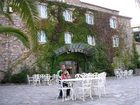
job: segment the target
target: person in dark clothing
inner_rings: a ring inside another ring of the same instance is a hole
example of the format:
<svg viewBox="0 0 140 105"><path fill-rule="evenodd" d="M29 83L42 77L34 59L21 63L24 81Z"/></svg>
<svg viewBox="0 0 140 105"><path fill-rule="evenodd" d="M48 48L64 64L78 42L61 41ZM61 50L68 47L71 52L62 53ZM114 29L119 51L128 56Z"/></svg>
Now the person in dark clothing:
<svg viewBox="0 0 140 105"><path fill-rule="evenodd" d="M70 77L69 73L66 69L62 69L61 78L62 79L69 79ZM66 96L69 97L70 95L70 89L67 89L66 92ZM58 98L62 98L63 94L61 89L60 91L59 96ZM68 84L63 82L62 86L63 84L63 87L68 87ZM63 68L64 68L64 67L63 66Z"/></svg>

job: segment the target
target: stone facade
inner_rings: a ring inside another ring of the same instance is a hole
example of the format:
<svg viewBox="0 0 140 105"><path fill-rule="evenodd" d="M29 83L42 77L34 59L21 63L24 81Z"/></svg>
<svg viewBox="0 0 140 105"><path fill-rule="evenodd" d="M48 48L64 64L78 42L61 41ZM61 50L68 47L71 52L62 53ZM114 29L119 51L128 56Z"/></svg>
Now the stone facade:
<svg viewBox="0 0 140 105"><path fill-rule="evenodd" d="M133 36L133 35L130 22L130 18L125 17L121 17L121 15L118 19L119 23L119 30L121 30L120 33L120 37L123 39L124 43L123 41L124 45L124 51L128 51L131 52L132 50Z"/></svg>
<svg viewBox="0 0 140 105"><path fill-rule="evenodd" d="M19 71L22 65L27 63L28 65L30 61L31 62L30 64L33 62L29 60L29 57L31 59L35 58L32 55L31 57L28 55L28 59L25 60L26 57L27 55L26 53L28 53L28 49L26 49L23 45L20 40L19 41L16 37L6 34L1 34L0 37L0 81L3 78L4 74L8 70L12 68L14 74L15 73L19 72ZM0 24L5 25L13 26L18 28L24 31L25 32L27 32L26 27L21 20L19 16L15 13L11 14L11 15L13 18L13 24L4 17L0 17ZM21 62L21 64L17 64L22 60L24 62ZM25 59L23 60L21 59Z"/></svg>

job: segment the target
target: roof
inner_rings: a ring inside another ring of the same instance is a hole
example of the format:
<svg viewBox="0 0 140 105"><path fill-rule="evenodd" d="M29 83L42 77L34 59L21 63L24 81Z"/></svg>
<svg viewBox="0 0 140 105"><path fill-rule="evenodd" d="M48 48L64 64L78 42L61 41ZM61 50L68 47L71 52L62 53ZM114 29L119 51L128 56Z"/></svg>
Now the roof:
<svg viewBox="0 0 140 105"><path fill-rule="evenodd" d="M127 19L132 19L130 17L124 16L119 15L119 11L117 10L111 9L96 5L88 3L83 2L79 0L65 0L65 4L66 3L69 5L71 5L84 8L87 9L94 10L107 13L117 16ZM51 1L56 1L63 2L63 0L48 0Z"/></svg>
<svg viewBox="0 0 140 105"><path fill-rule="evenodd" d="M66 3L72 5L80 7L89 9L99 11L104 12L118 16L122 17L123 18L132 19L130 17L124 16L119 15L119 11L117 10L107 8L100 6L88 3L83 2L79 0L66 0Z"/></svg>
<svg viewBox="0 0 140 105"><path fill-rule="evenodd" d="M79 0L66 0L67 5L68 4L77 6L90 9L93 10L95 10L105 12L113 14L118 14L119 12L119 11L111 9L110 9L103 7L92 4L86 3Z"/></svg>

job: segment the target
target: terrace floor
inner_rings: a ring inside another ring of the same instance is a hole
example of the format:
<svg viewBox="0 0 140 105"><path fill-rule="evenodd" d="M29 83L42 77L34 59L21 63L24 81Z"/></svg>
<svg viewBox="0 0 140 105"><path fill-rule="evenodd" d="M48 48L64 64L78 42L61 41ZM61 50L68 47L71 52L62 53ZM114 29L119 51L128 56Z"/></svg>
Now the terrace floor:
<svg viewBox="0 0 140 105"><path fill-rule="evenodd" d="M44 86L37 86L21 85L9 84L11 85L5 84L7 85L0 85L0 105L140 105L140 76L135 76L130 78L124 79L116 79L115 77L111 77L107 78L106 95L102 97L99 99L97 96L93 97L93 100L87 99L83 102L82 100L71 101L71 100L63 102L60 99L56 100L57 94L58 96L58 91L56 87L56 85Z"/></svg>

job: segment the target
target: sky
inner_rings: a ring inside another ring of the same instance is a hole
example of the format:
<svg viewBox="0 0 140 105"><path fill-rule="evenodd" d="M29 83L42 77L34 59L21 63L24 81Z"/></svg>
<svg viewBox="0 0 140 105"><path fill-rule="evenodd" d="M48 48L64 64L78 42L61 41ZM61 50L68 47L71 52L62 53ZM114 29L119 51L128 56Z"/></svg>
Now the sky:
<svg viewBox="0 0 140 105"><path fill-rule="evenodd" d="M131 25L132 27L136 26L140 26L140 6L138 6L136 2L134 1L136 0L81 0L79 1L86 2L92 4L93 4L104 7L111 9L117 10L121 12L118 13L123 16L131 17L132 18L131 21Z"/></svg>

